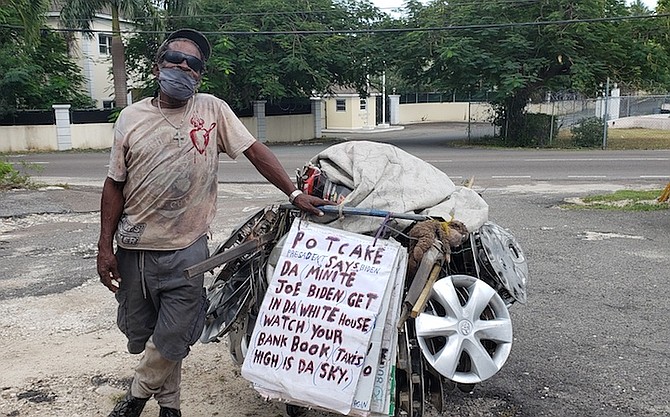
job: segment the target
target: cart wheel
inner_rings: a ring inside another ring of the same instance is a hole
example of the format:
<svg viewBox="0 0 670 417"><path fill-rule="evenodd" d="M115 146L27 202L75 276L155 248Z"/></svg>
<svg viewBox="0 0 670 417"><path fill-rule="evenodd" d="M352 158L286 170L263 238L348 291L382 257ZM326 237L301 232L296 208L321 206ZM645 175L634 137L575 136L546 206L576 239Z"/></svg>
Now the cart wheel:
<svg viewBox="0 0 670 417"><path fill-rule="evenodd" d="M305 415L307 410L306 408L290 404L286 404L286 411L289 417L299 417Z"/></svg>

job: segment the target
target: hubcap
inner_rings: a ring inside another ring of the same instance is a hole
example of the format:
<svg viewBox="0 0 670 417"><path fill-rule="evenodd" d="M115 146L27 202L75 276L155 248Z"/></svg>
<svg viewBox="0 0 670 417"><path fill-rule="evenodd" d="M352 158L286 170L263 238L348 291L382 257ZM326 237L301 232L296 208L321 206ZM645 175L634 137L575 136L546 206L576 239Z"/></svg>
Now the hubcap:
<svg viewBox="0 0 670 417"><path fill-rule="evenodd" d="M507 307L495 290L482 281L467 275L455 275L442 278L434 284L425 312L419 315L415 321L417 337L422 353L430 365L442 375L453 381L465 384L474 384L490 378L502 368L511 350L512 338L512 324Z"/></svg>

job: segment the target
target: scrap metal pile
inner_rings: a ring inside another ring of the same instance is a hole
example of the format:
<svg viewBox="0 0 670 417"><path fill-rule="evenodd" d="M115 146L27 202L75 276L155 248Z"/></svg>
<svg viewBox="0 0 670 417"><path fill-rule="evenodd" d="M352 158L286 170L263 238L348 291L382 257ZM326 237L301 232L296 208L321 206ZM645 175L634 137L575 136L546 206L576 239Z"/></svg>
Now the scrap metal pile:
<svg viewBox="0 0 670 417"><path fill-rule="evenodd" d="M510 354L513 337L509 308L517 301L525 304L528 270L523 252L511 233L488 220L488 205L475 191L466 187L458 187L441 171L393 146L368 142L351 142L332 146L313 158L298 174L298 184L304 191L337 202L338 206L326 207L329 213L322 218L306 218L290 204L270 206L260 210L240 225L208 260L187 270L187 275L216 270L216 277L208 289L210 305L201 341L207 343L227 335L230 352L236 363L242 367L251 343L253 331L265 296L280 259L286 236L295 220L324 224L335 229L400 243L407 253L399 308L394 317L385 317L397 326L397 339L393 345L395 370L388 388L391 405L381 413L363 409L355 415L381 415L422 416L427 402L443 411L444 392L455 387L470 392L476 384L493 376L501 369ZM318 403L298 405L320 408ZM289 403L289 414L298 409Z"/></svg>

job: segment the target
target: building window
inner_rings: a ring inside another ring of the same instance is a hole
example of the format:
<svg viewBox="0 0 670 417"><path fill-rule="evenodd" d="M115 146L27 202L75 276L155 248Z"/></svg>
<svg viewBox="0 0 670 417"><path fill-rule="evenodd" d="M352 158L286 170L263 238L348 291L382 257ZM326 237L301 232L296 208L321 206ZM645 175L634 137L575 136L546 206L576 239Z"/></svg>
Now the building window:
<svg viewBox="0 0 670 417"><path fill-rule="evenodd" d="M103 100L103 108L106 109L111 109L115 107L115 102L112 100Z"/></svg>
<svg viewBox="0 0 670 417"><path fill-rule="evenodd" d="M100 34L98 35L99 41L99 51L100 55L111 55L112 36L108 34Z"/></svg>
<svg viewBox="0 0 670 417"><path fill-rule="evenodd" d="M367 99L360 99L360 110L366 110L367 108Z"/></svg>
<svg viewBox="0 0 670 417"><path fill-rule="evenodd" d="M337 99L336 102L336 111L346 111L346 100L342 99Z"/></svg>

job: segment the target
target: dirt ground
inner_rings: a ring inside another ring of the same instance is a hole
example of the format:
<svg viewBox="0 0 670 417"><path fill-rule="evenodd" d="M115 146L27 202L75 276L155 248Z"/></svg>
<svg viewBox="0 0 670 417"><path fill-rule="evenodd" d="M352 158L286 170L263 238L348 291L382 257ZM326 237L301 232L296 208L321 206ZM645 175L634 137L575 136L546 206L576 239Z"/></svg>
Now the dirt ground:
<svg viewBox="0 0 670 417"><path fill-rule="evenodd" d="M113 294L99 283L95 273L95 243L97 239L99 190L52 191L3 193L0 205L0 340L0 416L62 417L87 416L106 416L126 390L139 357L126 352L125 338L115 325L116 303ZM185 416L286 416L284 404L265 402L239 374L239 369L231 361L225 341L211 344L196 344L184 362L182 404ZM227 187L241 202L234 217L219 216L213 230L213 242L220 243L235 223L246 216L246 212L277 196L271 191L255 190L253 199L246 190ZM143 416L158 415L158 405L152 400L147 404ZM34 213L22 211L28 203ZM41 292L52 292L44 295L33 295Z"/></svg>
<svg viewBox="0 0 670 417"><path fill-rule="evenodd" d="M127 353L123 336L114 325L116 301L107 290L95 281L91 281L66 293L4 301L0 306L0 331L2 355L0 359L1 379L0 409L5 416L106 416L116 401L125 391L132 375L132 369L138 357ZM183 379L183 408L187 416L283 416L283 407L279 404L263 402L239 375L238 369L231 363L227 350L220 344L196 344L184 364ZM150 401L143 415L158 415L157 404Z"/></svg>

